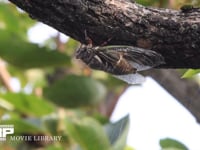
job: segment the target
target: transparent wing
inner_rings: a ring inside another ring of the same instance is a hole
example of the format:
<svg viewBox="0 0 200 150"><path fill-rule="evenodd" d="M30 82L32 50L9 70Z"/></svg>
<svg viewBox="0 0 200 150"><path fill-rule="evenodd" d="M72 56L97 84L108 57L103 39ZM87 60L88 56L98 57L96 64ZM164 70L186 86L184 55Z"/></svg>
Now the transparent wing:
<svg viewBox="0 0 200 150"><path fill-rule="evenodd" d="M144 82L145 81L145 77L140 74L136 73L134 74L120 75L112 75L115 77L123 81L124 81L129 84L140 84Z"/></svg>
<svg viewBox="0 0 200 150"><path fill-rule="evenodd" d="M114 46L110 46L100 47L100 51L102 51L107 55L112 56L116 59L119 53L124 56L123 57L123 58L130 62L131 65L139 71L144 70L146 70L165 63L164 59L161 54L155 52L151 50L144 49L130 46L123 46L118 45Z"/></svg>

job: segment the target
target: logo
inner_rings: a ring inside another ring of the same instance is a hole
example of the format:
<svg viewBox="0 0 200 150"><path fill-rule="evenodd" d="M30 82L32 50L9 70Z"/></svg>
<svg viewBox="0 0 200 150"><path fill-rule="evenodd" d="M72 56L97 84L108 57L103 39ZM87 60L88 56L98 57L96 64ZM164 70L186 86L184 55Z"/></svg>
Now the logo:
<svg viewBox="0 0 200 150"><path fill-rule="evenodd" d="M13 136L10 134L14 134L14 125L0 125L0 142L3 141L9 140L12 141L32 141L30 142L37 141L35 142L42 141L52 142L55 141L61 141L62 136L57 136L41 135L15 135ZM12 136L7 137L7 135L11 135Z"/></svg>
<svg viewBox="0 0 200 150"><path fill-rule="evenodd" d="M0 141L6 141L6 136L9 134L13 134L14 132L14 125L0 125Z"/></svg>

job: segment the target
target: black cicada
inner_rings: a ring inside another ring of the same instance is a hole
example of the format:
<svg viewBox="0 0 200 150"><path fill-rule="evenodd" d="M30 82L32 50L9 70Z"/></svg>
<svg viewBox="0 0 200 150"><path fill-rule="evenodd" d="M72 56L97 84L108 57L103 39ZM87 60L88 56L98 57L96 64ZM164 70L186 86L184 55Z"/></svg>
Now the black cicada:
<svg viewBox="0 0 200 150"><path fill-rule="evenodd" d="M76 57L78 59L80 59L90 67L90 68L107 72L124 81L130 84L138 84L144 81L144 77L141 75L136 72L139 71L146 70L164 63L164 61L163 57L159 54L153 51L135 47L121 45L123 46L109 46L95 47L83 45L77 50Z"/></svg>

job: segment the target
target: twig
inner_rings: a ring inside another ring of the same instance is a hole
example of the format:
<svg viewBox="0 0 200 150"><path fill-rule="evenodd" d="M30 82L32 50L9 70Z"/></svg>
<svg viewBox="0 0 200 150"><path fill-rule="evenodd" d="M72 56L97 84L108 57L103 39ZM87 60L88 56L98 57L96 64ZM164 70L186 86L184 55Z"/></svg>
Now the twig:
<svg viewBox="0 0 200 150"><path fill-rule="evenodd" d="M13 92L13 89L10 83L11 79L11 77L9 73L6 68L5 64L1 59L0 62L0 79L5 86L8 91Z"/></svg>

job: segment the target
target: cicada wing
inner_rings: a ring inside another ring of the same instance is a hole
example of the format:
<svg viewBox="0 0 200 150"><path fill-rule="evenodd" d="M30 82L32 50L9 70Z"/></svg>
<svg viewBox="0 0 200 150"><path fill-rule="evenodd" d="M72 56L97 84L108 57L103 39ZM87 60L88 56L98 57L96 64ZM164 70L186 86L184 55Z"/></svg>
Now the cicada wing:
<svg viewBox="0 0 200 150"><path fill-rule="evenodd" d="M145 77L140 74L136 73L135 74L131 74L121 75L112 75L115 77L123 81L124 81L129 84L140 84L144 82L145 81Z"/></svg>
<svg viewBox="0 0 200 150"><path fill-rule="evenodd" d="M117 56L115 52L115 54L113 53L106 52L102 51L103 52L99 52L98 55L102 60L103 61L105 61L111 63L115 63L119 60L119 56L117 53Z"/></svg>
<svg viewBox="0 0 200 150"><path fill-rule="evenodd" d="M127 51L127 52L124 56L124 58L128 60L131 64L134 67L139 71L145 70L155 67L159 65L164 64L164 59L161 54L155 52L150 50L141 49L141 48L132 47L132 51L131 49Z"/></svg>
<svg viewBox="0 0 200 150"><path fill-rule="evenodd" d="M161 54L158 53L151 50L144 49L130 46L120 46L115 45L117 46L108 46L102 47L102 50L109 54L114 56L118 53L122 53L123 54L123 58L127 60L133 67L137 69L137 71L140 71L149 69L165 63L164 59Z"/></svg>

